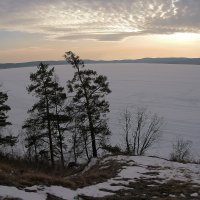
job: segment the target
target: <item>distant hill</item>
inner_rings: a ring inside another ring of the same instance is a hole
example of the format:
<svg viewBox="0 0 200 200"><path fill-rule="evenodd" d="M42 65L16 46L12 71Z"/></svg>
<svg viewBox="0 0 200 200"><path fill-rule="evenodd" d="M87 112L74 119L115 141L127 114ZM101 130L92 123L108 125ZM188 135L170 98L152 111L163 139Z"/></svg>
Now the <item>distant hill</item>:
<svg viewBox="0 0 200 200"><path fill-rule="evenodd" d="M85 60L83 61L87 64L100 63L146 63L165 64L183 64L196 65L200 65L200 58L141 58L143 59L130 60L132 59L120 60L112 60L108 61L102 60ZM34 62L15 63L0 63L0 69L16 68L23 67L28 67L37 66L41 61L36 61L32 61ZM67 61L63 61L59 60L60 61L42 61L43 62L47 63L50 65L65 65Z"/></svg>

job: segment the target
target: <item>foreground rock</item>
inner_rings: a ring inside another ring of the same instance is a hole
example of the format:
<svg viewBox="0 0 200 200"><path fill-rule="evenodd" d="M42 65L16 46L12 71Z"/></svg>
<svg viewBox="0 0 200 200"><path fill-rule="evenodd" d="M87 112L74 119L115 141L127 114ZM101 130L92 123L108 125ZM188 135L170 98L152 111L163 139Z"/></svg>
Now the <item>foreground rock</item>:
<svg viewBox="0 0 200 200"><path fill-rule="evenodd" d="M181 200L185 199L190 200L196 200L200 199L200 165L196 164L184 164L167 161L163 159L148 157L139 157L117 156L111 157L111 156L101 160L94 165L92 165L85 170L84 173L65 178L75 182L75 189L58 186L37 186L27 187L19 189L15 187L7 186L0 186L0 199L8 199L12 197L24 200L71 200L75 199L92 200L115 200L122 199L127 200L131 199L142 200L156 199L161 200Z"/></svg>

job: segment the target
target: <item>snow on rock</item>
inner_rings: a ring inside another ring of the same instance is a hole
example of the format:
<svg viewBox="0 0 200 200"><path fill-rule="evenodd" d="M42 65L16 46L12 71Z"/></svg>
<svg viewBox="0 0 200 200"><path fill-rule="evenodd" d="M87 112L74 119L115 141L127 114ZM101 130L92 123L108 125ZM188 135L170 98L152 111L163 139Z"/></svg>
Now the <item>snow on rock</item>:
<svg viewBox="0 0 200 200"><path fill-rule="evenodd" d="M27 187L23 190L22 188L21 190L15 187L4 186L0 186L0 197L12 197L19 198L23 200L46 200L47 196L47 193L51 194L64 199L66 200L70 200L74 198L76 196L77 192L70 189L59 186L53 186L49 187L39 186Z"/></svg>
<svg viewBox="0 0 200 200"><path fill-rule="evenodd" d="M185 198L185 195L181 193L180 196L184 198Z"/></svg>
<svg viewBox="0 0 200 200"><path fill-rule="evenodd" d="M170 194L169 197L174 198L176 197L176 195Z"/></svg>
<svg viewBox="0 0 200 200"><path fill-rule="evenodd" d="M194 193L189 196L193 197L197 197L198 195L198 193Z"/></svg>
<svg viewBox="0 0 200 200"><path fill-rule="evenodd" d="M94 197L102 197L110 195L114 195L116 191L123 190L127 190L131 188L128 187L129 183L136 183L140 178L144 179L148 179L155 178L156 182L160 184L166 183L170 180L176 180L185 182L192 183L198 187L189 194L191 197L195 197L199 196L198 191L199 191L200 177L200 165L196 164L184 164L173 162L168 161L163 159L141 156L111 156L106 158L101 161L103 163L113 163L108 161L114 160L125 164L117 175L117 176L110 179L104 182L77 189L78 190L73 190L59 186L38 186L28 187L23 190L20 190L14 187L0 186L0 196L7 197L15 197L19 198L23 200L46 200L47 194L51 194L66 200L72 200L76 196L80 195L84 195ZM89 165L87 170L95 164L98 161L96 160ZM174 194L167 194L171 197L175 197ZM179 193L180 196L186 196L182 193ZM150 184L150 188L155 186Z"/></svg>
<svg viewBox="0 0 200 200"><path fill-rule="evenodd" d="M45 187L45 192L48 193L52 194L56 196L64 199L71 200L77 195L76 191L74 191L70 189L59 186L52 186L50 187Z"/></svg>
<svg viewBox="0 0 200 200"><path fill-rule="evenodd" d="M118 175L122 178L133 178L131 179L138 178L139 178L143 176L149 177L144 173L150 172L149 167L155 167L154 171L158 171L160 173L156 177L164 179L164 181L169 181L167 180L173 179L183 181L187 181L189 178L192 182L200 184L200 165L198 164L192 164L190 163L186 164L174 162L169 161L164 159L152 157L142 156L112 156L114 157L109 157L103 160L105 162L112 159L115 160L122 162L126 161L133 164L133 166L129 166L124 168Z"/></svg>
<svg viewBox="0 0 200 200"><path fill-rule="evenodd" d="M0 196L5 197L12 197L19 198L23 200L46 200L46 195L45 193L35 192L27 192L23 190L20 190L15 187L4 186L0 186Z"/></svg>
<svg viewBox="0 0 200 200"><path fill-rule="evenodd" d="M133 158L135 162L145 167L152 166L160 167L158 171L159 171L160 175L159 173L158 177L161 178L165 179L165 181L172 179L183 181L187 181L189 180L195 183L199 183L200 185L200 165L198 164L189 164L191 163L186 164L168 161L164 159L156 158L142 156L138 156Z"/></svg>
<svg viewBox="0 0 200 200"><path fill-rule="evenodd" d="M145 169L145 168L137 166L132 167L132 166L128 167L127 167L121 171L118 175L121 179L128 179L126 178L133 179L140 178L142 176L144 175L142 174L147 172L149 171Z"/></svg>
<svg viewBox="0 0 200 200"><path fill-rule="evenodd" d="M96 165L96 164L98 160L97 158L92 158L88 164L85 168L82 173L84 173L89 170L89 169L95 165Z"/></svg>

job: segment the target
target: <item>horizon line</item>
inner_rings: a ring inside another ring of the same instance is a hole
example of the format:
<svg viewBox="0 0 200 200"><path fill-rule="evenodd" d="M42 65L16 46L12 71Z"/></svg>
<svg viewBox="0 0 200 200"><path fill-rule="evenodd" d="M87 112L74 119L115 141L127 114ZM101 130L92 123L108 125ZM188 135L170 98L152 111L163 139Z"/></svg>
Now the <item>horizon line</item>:
<svg viewBox="0 0 200 200"><path fill-rule="evenodd" d="M200 59L200 57L142 57L144 58L140 58L132 59L134 58L120 59L112 59L108 60L100 59L90 59L88 58L84 59L80 59L82 60L88 62L86 61L97 62L105 62L122 61L137 61L147 59ZM37 62L63 62L66 60L32 60L32 61L16 62L9 62L1 63L0 61L0 65L15 64L21 64Z"/></svg>

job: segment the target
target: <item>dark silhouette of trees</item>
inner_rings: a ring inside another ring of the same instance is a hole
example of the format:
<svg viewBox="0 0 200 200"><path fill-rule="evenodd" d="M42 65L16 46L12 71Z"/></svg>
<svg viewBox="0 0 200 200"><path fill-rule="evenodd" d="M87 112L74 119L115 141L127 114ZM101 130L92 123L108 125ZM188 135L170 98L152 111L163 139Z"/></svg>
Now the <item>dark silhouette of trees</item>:
<svg viewBox="0 0 200 200"><path fill-rule="evenodd" d="M40 152L44 150L46 146L46 142L44 140L45 135L42 131L41 123L37 117L37 115L31 114L29 118L25 120L23 127L21 127L25 130L24 135L25 146L27 149L28 157L31 161L32 157L37 163L39 159Z"/></svg>
<svg viewBox="0 0 200 200"><path fill-rule="evenodd" d="M3 131L3 129L10 125L12 124L8 121L8 117L7 112L11 110L10 106L6 104L7 100L8 100L8 96L7 93L2 90L1 85L0 87L0 145L7 145L12 147L13 146L17 143L17 137L11 136L13 135L4 136L2 135Z"/></svg>
<svg viewBox="0 0 200 200"><path fill-rule="evenodd" d="M105 96L111 92L109 88L109 84L106 76L98 75L96 71L88 69L85 69L84 62L80 58L70 51L71 52L66 52L64 56L67 62L72 65L75 70L73 79L69 81L67 85L68 87L68 92L73 94L72 103L73 101L73 107L78 113L77 119L81 119L84 124L82 124L82 130L81 130L86 149L88 155L87 148L91 142L92 150L92 156L97 158L97 152L99 147L104 140L106 136L110 134L110 132L107 124L106 113L109 112L109 103L105 100ZM90 141L88 141L90 135Z"/></svg>
<svg viewBox="0 0 200 200"><path fill-rule="evenodd" d="M7 121L8 115L7 117L7 112L12 109L9 107L11 106L6 105L7 99L8 101L8 96L6 92L0 91L0 128L3 128L9 125L11 125L11 123Z"/></svg>
<svg viewBox="0 0 200 200"><path fill-rule="evenodd" d="M53 88L54 94L52 95L51 102L54 108L53 121L54 132L56 137L57 144L59 151L61 162L62 167L64 168L65 163L64 156L64 149L66 145L65 144L64 139L65 141L65 137L64 135L66 130L68 130L68 126L66 124L71 121L71 116L69 116L64 107L66 99L67 99L66 93L64 92L64 88L59 85L57 77L54 76L54 80Z"/></svg>
<svg viewBox="0 0 200 200"><path fill-rule="evenodd" d="M63 113L62 108L66 98L66 94L64 92L64 88L60 86L55 79L54 68L49 69L47 64L40 63L38 69L35 73L31 73L30 77L31 83L27 88L28 92L33 94L37 99L37 101L28 112L35 117L25 123L25 127L30 127L30 125L35 126L39 126L41 131L39 136L35 138L35 136L30 138L34 140L37 139L44 140L47 136L48 140L46 143L48 143L50 155L51 163L52 167L56 166L55 165L55 157L57 153L57 146L59 149L62 164L64 167L63 144L64 139L63 134L63 129L62 124L65 122L66 118ZM35 121L35 123L30 123L31 121Z"/></svg>

